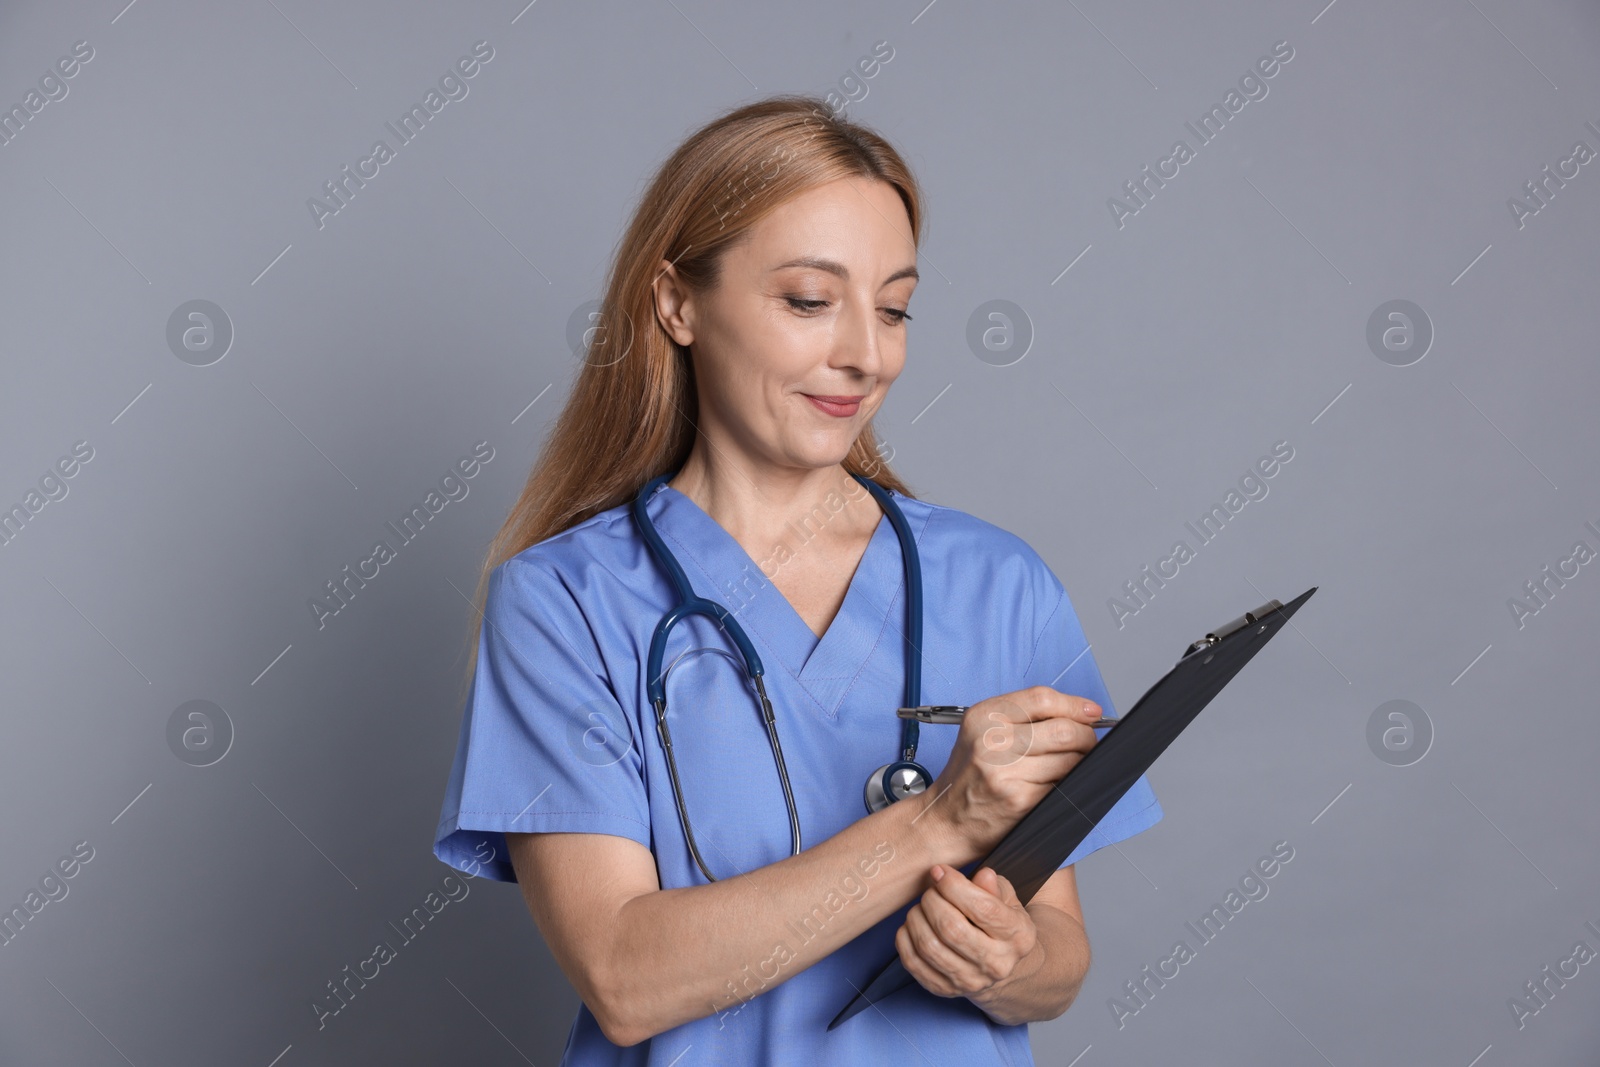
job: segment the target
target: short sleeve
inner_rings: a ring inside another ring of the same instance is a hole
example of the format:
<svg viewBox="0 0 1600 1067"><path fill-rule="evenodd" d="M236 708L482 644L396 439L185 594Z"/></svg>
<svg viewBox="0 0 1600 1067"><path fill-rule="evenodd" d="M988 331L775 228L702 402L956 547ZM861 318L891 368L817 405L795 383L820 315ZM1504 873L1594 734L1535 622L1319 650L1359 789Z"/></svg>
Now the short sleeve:
<svg viewBox="0 0 1600 1067"><path fill-rule="evenodd" d="M589 832L623 836L650 847L650 828L640 746L599 662L590 625L571 593L547 564L513 557L491 571L475 668L433 848L435 857L463 871L501 881L516 881L503 832Z"/></svg>
<svg viewBox="0 0 1600 1067"><path fill-rule="evenodd" d="M1119 715L1107 690L1075 610L1062 584L1040 559L1040 580L1044 589L1035 599L1046 616L1037 638L1029 665L1024 669L1023 686L1044 685L1097 702L1106 718ZM1164 814L1145 776L1141 775L1060 866L1068 866L1100 849L1130 837L1154 825ZM1098 730L1097 735L1104 736L1106 730Z"/></svg>

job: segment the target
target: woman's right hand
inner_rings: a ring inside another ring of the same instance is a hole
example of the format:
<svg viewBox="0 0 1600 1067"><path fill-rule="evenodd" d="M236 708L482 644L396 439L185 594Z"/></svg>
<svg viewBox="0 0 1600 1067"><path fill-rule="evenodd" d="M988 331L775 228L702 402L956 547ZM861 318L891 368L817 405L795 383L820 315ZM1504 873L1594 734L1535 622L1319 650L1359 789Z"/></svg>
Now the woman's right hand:
<svg viewBox="0 0 1600 1067"><path fill-rule="evenodd" d="M959 867L988 853L1098 741L1090 724L1103 713L1096 702L1040 685L985 699L967 710L947 764L924 795L929 816L936 819L957 852L946 861Z"/></svg>

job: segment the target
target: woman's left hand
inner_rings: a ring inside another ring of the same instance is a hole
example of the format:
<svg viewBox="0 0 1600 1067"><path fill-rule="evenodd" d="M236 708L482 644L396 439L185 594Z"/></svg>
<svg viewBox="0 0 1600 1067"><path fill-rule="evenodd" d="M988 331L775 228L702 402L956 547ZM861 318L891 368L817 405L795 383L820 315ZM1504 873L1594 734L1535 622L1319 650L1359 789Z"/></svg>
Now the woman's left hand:
<svg viewBox="0 0 1600 1067"><path fill-rule="evenodd" d="M933 868L934 883L908 912L895 937L899 957L908 971L926 990L943 997L966 996L981 1006L985 996L1017 978L1024 978L1040 964L1023 965L1037 944L1037 927L1009 881L986 866L969 879L951 866L940 864Z"/></svg>

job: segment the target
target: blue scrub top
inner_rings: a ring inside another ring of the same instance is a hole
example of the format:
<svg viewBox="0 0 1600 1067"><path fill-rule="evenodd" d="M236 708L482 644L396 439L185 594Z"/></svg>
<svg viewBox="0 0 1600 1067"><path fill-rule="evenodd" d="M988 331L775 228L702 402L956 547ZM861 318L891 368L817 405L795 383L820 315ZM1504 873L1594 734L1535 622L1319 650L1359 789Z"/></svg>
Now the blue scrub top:
<svg viewBox="0 0 1600 1067"><path fill-rule="evenodd" d="M624 836L654 849L662 889L706 884L685 843L646 688L648 651L653 628L677 597L632 523L629 503L609 509L516 555L492 570L476 667L434 845L438 859L496 880L515 881L502 832L589 832ZM870 771L898 756L903 679L904 575L898 540L886 515L879 521L835 619L820 640L736 540L690 498L663 483L647 502L648 511L699 595L720 600L740 620L762 660L806 848L866 817L862 787ZM825 1026L895 951L894 938L911 901L853 941L744 1002L625 1048L608 1041L585 1004L571 1026L563 1065L661 1065L694 1063L1032 1065L1027 1026L998 1026L966 998L941 998L914 984L829 1032ZM1091 699L1116 714L1070 600L1050 568L1021 538L959 510L894 493L919 547L924 588L923 703L968 705L1038 683ZM790 856L790 827L772 753L737 648L712 621L695 615L674 626L666 651L668 716L682 786L700 853L719 880ZM1142 776L1066 860L1063 867L1157 823L1163 811ZM946 764L958 728L922 724L917 759L936 776ZM866 876L829 899L835 914L872 886ZM844 503L835 495L813 514L819 523Z"/></svg>

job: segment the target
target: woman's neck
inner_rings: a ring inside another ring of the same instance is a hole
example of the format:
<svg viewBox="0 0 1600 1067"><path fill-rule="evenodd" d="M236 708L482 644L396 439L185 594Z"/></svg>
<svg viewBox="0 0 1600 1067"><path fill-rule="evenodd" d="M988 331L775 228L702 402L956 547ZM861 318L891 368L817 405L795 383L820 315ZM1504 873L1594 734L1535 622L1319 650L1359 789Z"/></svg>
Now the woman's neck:
<svg viewBox="0 0 1600 1067"><path fill-rule="evenodd" d="M883 513L869 492L839 464L807 470L731 460L722 451L708 459L698 443L669 485L692 500L758 560L773 551L777 545L820 536L829 542L851 544L869 539Z"/></svg>

